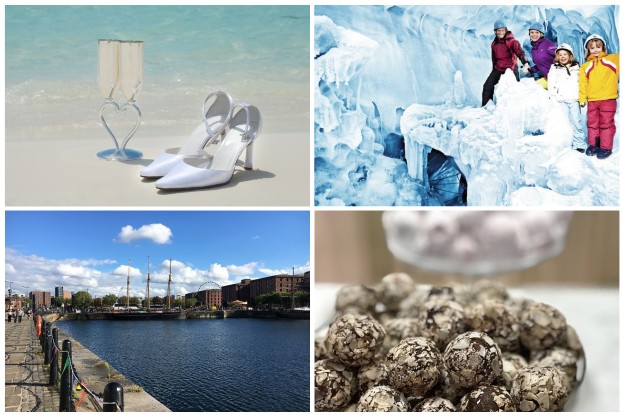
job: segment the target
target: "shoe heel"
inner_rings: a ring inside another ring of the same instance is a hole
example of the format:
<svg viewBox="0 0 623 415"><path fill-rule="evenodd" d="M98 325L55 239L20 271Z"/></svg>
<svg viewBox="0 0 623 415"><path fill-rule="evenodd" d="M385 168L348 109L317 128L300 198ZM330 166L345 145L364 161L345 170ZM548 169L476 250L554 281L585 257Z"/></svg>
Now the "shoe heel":
<svg viewBox="0 0 623 415"><path fill-rule="evenodd" d="M252 170L253 168L252 158L253 154L253 147L254 143L252 141L246 148L246 153L244 167L245 170Z"/></svg>

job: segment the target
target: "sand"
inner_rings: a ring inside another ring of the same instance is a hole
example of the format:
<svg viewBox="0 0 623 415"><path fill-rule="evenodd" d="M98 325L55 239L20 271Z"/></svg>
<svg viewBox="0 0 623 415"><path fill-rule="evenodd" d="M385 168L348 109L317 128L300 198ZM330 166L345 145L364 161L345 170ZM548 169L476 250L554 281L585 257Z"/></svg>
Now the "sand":
<svg viewBox="0 0 623 415"><path fill-rule="evenodd" d="M308 116L264 119L263 129L254 145L253 170L245 172L240 159L232 179L225 185L209 188L178 191L162 191L154 186L155 179L140 178L139 171L166 148L181 146L196 125L160 128L154 127L140 128L127 147L143 152L143 159L124 162L103 160L96 157L96 153L113 147L112 141L103 128L92 130L84 129L49 133L7 132L5 147L5 202L7 207L185 207L310 207L310 136Z"/></svg>

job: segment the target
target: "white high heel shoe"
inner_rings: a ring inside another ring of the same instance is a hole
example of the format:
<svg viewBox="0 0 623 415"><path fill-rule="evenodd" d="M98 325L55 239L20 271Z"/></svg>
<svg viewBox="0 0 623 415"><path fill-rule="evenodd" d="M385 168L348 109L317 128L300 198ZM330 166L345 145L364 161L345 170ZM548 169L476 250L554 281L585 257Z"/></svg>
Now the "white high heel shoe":
<svg viewBox="0 0 623 415"><path fill-rule="evenodd" d="M195 129L182 147L167 149L162 153L150 164L142 169L140 173L141 177L158 178L163 176L167 173L179 162L186 157L192 157L197 158L207 156L203 149L223 133L228 125L233 107L233 99L229 94L223 91L216 90L210 93L205 99L203 108L204 118L203 122L198 126Z"/></svg>
<svg viewBox="0 0 623 415"><path fill-rule="evenodd" d="M154 184L160 189L183 189L196 188L219 185L226 183L230 180L234 172L235 165L242 152L246 149L244 169L252 169L252 156L253 144L261 129L261 114L256 106L245 104L235 104L231 119L225 135L215 153L212 159L185 158L180 162L168 173Z"/></svg>

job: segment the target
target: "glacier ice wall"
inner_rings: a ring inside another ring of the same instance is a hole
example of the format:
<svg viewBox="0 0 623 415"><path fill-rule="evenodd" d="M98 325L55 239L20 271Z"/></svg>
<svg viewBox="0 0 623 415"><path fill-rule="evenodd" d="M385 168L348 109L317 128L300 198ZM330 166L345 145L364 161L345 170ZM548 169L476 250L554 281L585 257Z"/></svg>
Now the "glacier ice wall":
<svg viewBox="0 0 623 415"><path fill-rule="evenodd" d="M536 200L568 205L618 204L618 186L614 196L605 195L596 190L587 195L576 187L585 184L569 176L569 183L565 183L563 156L554 161L552 148L566 149L567 129L564 122L558 128L566 133L554 134L555 125L538 115L544 103L535 106L525 102L527 94L522 88L507 104L511 111L492 109L488 112L479 108L481 88L491 68L490 51L493 20L504 19L529 55L528 27L535 19L545 23L547 35L555 41L569 43L578 51L589 33L600 33L606 38L610 51L618 51L617 6L583 7L568 9L531 6L390 6L316 6L315 19L315 204L320 205L421 205L442 203L431 195L426 175L426 155L433 147L452 157L469 182L468 205L528 204ZM473 144L463 143L461 152L453 152L447 147L459 145L438 132L428 142L425 135L433 133L420 123L425 114L413 115L419 107L435 124L452 111L457 124L447 134L458 136L460 124L463 135L472 130L483 134L474 134ZM495 168L495 155L489 164L478 157L479 140L495 140L498 145L510 167L502 172ZM559 145L542 149L543 140L536 139L532 151L540 153L544 165L538 168L520 158L534 159L522 152L533 137L543 136L546 129ZM407 134L404 115L417 118L418 130ZM609 176L618 178L611 166L619 154L603 163ZM543 171L549 171L557 179L543 180ZM520 116L512 109L515 104L525 107ZM396 137L406 138L403 149ZM524 187L541 188L547 192L529 190ZM546 163L556 161L558 168Z"/></svg>

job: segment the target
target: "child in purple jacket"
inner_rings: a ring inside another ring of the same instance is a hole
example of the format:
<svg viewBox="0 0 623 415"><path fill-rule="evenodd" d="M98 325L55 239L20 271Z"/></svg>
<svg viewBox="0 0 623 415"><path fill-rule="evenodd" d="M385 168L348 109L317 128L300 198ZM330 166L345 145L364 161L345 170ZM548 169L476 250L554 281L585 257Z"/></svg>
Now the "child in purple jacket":
<svg viewBox="0 0 623 415"><path fill-rule="evenodd" d="M547 89L547 76L555 58L557 45L551 41L544 37L544 26L540 23L536 22L531 25L529 29L529 35L532 48L532 60L534 64L533 66L522 70L525 75L532 74L537 74L540 78L536 81L545 89Z"/></svg>

